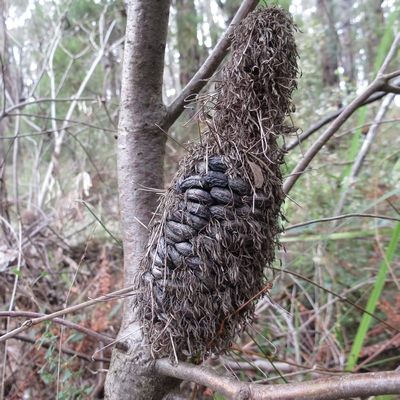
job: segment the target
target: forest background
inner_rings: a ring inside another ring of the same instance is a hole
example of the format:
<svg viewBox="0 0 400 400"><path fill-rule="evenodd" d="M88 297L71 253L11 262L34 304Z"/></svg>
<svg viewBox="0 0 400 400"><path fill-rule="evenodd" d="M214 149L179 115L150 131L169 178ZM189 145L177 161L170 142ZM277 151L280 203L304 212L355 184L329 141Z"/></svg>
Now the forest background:
<svg viewBox="0 0 400 400"><path fill-rule="evenodd" d="M0 169L1 222L0 259L1 335L21 325L26 318L52 313L123 288L123 268L117 182L116 146L126 14L124 1L17 1L1 2L0 31L1 72ZM245 381L276 383L308 381L325 375L341 375L349 372L388 371L399 367L400 325L399 239L400 233L400 142L398 126L400 102L394 93L377 93L368 105L359 108L326 144L291 191L284 207L286 233L282 237L271 294L258 302L257 319L226 356L207 362L221 372ZM301 31L296 34L302 76L294 96L293 122L303 130L301 146L295 136L288 140L284 174L288 176L326 125L372 82L392 47L392 60L386 73L399 70L398 49L393 44L399 29L399 6L395 1L299 0L277 2L291 12ZM101 398L111 349L85 332L85 328L115 338L121 322L121 299L74 311L54 323L42 323L0 344L1 398L73 398ZM171 8L163 91L165 104L171 103L204 62L240 6L240 1L174 0ZM169 182L185 152L184 143L197 140L201 127L194 119L196 108L188 102L186 110L169 131L165 157L165 183ZM209 388L186 383L182 389L198 398L223 398Z"/></svg>

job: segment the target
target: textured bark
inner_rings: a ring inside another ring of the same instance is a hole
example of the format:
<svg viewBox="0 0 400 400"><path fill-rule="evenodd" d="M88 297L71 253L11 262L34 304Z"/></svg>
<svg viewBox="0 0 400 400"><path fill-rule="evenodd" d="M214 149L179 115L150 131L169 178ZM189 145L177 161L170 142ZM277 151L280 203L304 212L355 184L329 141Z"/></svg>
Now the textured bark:
<svg viewBox="0 0 400 400"><path fill-rule="evenodd" d="M163 188L163 165L166 136L156 125L162 125L166 112L165 107L162 102L162 82L170 0L133 0L129 1L121 95L121 105L118 138L118 170L120 213L123 233L125 286L131 285L149 235L145 227L149 223L158 198L155 192L143 190L143 187ZM129 300L124 303L124 315L119 337L128 343L130 348L128 353L115 348L105 386L105 395L107 399L160 399L179 381L158 375L154 372L151 356L138 326L132 322L134 318L134 311Z"/></svg>

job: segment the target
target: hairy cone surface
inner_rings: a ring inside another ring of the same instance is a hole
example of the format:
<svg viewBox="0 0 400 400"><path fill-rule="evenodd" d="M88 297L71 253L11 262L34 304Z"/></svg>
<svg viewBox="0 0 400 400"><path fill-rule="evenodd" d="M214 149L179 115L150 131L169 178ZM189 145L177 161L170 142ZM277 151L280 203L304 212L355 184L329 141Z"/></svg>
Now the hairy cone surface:
<svg viewBox="0 0 400 400"><path fill-rule="evenodd" d="M232 37L231 58L222 69L215 93L202 98L198 118L207 125L200 143L191 147L161 202L151 226L149 246L140 266L135 286L138 317L151 345L154 358L169 356L173 359L184 359L200 355L204 357L225 352L235 338L254 317L255 301L248 301L264 290L267 283L265 271L275 260L275 249L279 244L281 208L284 198L280 168L284 154L277 143L278 136L295 132L298 128L284 123L292 109L291 94L296 87L297 68L297 53L293 33L296 28L290 15L277 6L257 9L237 26Z"/></svg>

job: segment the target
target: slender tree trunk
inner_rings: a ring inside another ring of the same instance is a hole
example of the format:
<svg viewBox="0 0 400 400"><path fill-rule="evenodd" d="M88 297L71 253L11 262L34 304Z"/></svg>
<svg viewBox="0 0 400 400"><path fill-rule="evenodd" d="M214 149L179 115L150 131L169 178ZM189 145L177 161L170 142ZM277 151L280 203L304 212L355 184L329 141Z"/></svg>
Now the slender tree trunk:
<svg viewBox="0 0 400 400"><path fill-rule="evenodd" d="M346 79L346 84L353 83L354 77L354 53L352 40L351 23L351 0L342 0L341 4L342 12L341 14L342 18L343 30L342 53L344 72Z"/></svg>
<svg viewBox="0 0 400 400"><path fill-rule="evenodd" d="M125 285L130 286L133 281L135 272L147 243L148 235L145 227L149 222L156 207L158 197L155 192L142 189L148 187L159 189L163 188L163 165L166 136L157 126L162 124L166 111L162 101L162 82L170 0L130 0L129 4L125 48L121 95L121 105L118 138L118 162L119 202L123 232ZM105 398L110 399L160 399L177 384L178 380L161 376L154 371L152 357L140 330L134 321L134 311L128 299L124 306L124 316L119 338L128 340L130 349L128 353L115 347L105 387Z"/></svg>
<svg viewBox="0 0 400 400"><path fill-rule="evenodd" d="M335 30L332 10L333 8L333 3L329 0L317 0L317 11L321 19L326 22L327 29L326 30L327 34L324 38L320 50L320 58L322 73L323 86L335 86L338 82L338 77L335 72L338 67L338 49L337 34Z"/></svg>
<svg viewBox="0 0 400 400"><path fill-rule="evenodd" d="M177 41L179 53L180 82L182 87L186 86L197 71L200 65L200 50L197 35L198 18L194 0L176 0L177 16Z"/></svg>

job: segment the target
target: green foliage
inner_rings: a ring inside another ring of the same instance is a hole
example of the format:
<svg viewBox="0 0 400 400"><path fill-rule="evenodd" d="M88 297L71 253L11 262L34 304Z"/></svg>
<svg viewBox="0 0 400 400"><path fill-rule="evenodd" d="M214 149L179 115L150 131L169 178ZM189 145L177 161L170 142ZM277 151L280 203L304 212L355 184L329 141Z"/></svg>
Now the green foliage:
<svg viewBox="0 0 400 400"><path fill-rule="evenodd" d="M68 357L59 357L57 349L58 345L58 336L53 334L50 330L51 323L46 323L46 330L40 338L36 342L37 346L37 350L40 350L45 343L48 347L44 357L44 365L37 371L45 385L54 385L58 380L59 382L60 388L57 399L59 400L86 399L89 394L93 391L94 385L86 388L78 387L74 383L75 380L81 377L83 370L74 371L72 365L76 359L76 356Z"/></svg>

